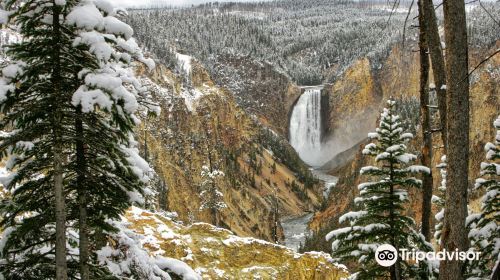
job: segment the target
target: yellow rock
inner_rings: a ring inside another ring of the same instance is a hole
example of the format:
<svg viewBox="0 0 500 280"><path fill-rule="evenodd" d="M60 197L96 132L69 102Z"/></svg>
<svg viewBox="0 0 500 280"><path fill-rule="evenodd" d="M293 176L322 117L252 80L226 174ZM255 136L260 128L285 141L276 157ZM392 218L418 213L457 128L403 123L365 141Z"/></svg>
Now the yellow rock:
<svg viewBox="0 0 500 280"><path fill-rule="evenodd" d="M328 254L316 252L301 254L296 253L285 247L257 239L237 237L232 232L203 223L196 223L189 226L184 226L169 219L134 207L124 215L130 223L130 228L139 234L148 235L147 242L143 245L153 255L160 255L181 260L189 265L205 279L266 279L289 280L338 280L348 276L346 269L341 265L335 264Z"/></svg>
<svg viewBox="0 0 500 280"><path fill-rule="evenodd" d="M394 47L380 69L373 70L368 59L362 59L353 64L335 83L326 89L330 96L330 126L333 136L341 135L337 139L342 139L342 135L352 135L357 130L366 132L368 126L374 128L377 122L378 112L385 106L385 102L390 96L397 99L414 97L418 100L419 92L419 58L417 53L402 52L399 47ZM496 56L483 65L471 76L470 95L470 129L469 133L470 144L469 178L470 186L479 175L480 163L485 159L484 144L493 140L496 133L492 123L500 113L500 76L498 72L500 65L500 57ZM317 231L342 214L352 208L352 201L358 193L356 186L364 179L358 175L360 168L369 164L371 160L361 155L362 147L368 143L366 141L359 145L357 154L351 162L332 173L340 177L339 182L328 200L329 202L325 209L316 213L310 225L311 229ZM409 212L419 224L421 215L421 199L420 192L412 193L412 204L409 208ZM433 136L434 155L432 164L433 168L439 163L442 155L442 144L440 135L436 132ZM500 40L496 46L489 50L470 50L470 65L477 65L483 58L485 53L491 53L500 46ZM482 191L471 191L469 195L472 208L477 211ZM421 148L422 134L418 131L415 139L412 143L412 150L416 151ZM439 172L433 169L434 186L436 191L441 181ZM363 133L361 140L366 138L366 133ZM355 140L348 143L356 144Z"/></svg>
<svg viewBox="0 0 500 280"><path fill-rule="evenodd" d="M210 161L217 162L226 175L218 183L219 190L223 195L227 208L219 213L220 225L241 236L251 236L267 240L274 240L273 200L270 198L276 193L281 217L290 217L301 216L319 207L322 202L322 187L319 183L308 189L282 159L278 158L258 142L260 129L255 120L236 103L232 94L223 88L215 86L208 74L199 63L193 60L190 75L191 93L181 79L177 77L166 67L159 65L153 72L146 75L144 68L139 67L138 73L146 83L162 109L159 117L152 119L144 119L137 132L139 143L146 143L156 171L168 187L168 192L165 196L165 203L170 211L177 212L181 221L213 222L209 211L200 211L199 185L203 182L200 173L202 167ZM299 95L301 90L290 85L287 95L290 100ZM252 167L250 159L252 150L259 167L258 172ZM301 191L300 195L290 187L293 181ZM282 230L278 226L278 239L283 240ZM207 158L209 150L211 159ZM232 158L229 165L228 158ZM195 97L189 94L196 93Z"/></svg>

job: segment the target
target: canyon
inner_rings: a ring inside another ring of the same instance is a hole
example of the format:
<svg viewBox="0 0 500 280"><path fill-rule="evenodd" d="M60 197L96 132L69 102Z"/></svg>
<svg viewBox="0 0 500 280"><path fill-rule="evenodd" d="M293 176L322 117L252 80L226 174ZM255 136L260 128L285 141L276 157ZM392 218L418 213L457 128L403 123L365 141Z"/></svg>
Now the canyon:
<svg viewBox="0 0 500 280"><path fill-rule="evenodd" d="M185 80L167 68L159 66L151 76L140 71L149 83L163 110L159 120L145 121L144 133L138 133L146 147L155 169L168 187L165 206L168 210L178 213L180 220L186 222L211 222L210 214L199 210L199 169L208 162L207 153L211 153L218 167L227 174L219 186L228 208L220 213L221 226L241 236L250 236L285 243L282 221L298 219L307 224L309 214L314 214L304 233L293 232L288 236L308 235L310 230L320 237L326 230L336 226L338 217L353 208L353 200L357 191L356 186L362 179L358 173L360 168L370 162L361 156L361 149L367 142L366 135L373 130L385 100L391 97L400 103L403 117L407 118L416 138L410 145L411 150L418 152L421 144L421 136L418 130L418 55L395 45L380 67L374 67L368 58L362 58L354 63L333 83L315 87L300 87L267 64L240 57L225 57L224 64L246 69L243 84L250 85L232 92L234 80L223 79L221 73L214 80L199 62L192 60L189 78ZM499 80L498 69L499 59L492 59L473 75L471 118L471 147L475 152L470 164L471 174L478 174L482 145L494 135L490 124L500 109L496 84ZM418 221L420 210L420 197L416 193L409 213ZM329 245L322 241L307 248L328 251ZM436 148L433 164L437 165L442 153ZM471 55L471 63L479 60L479 50ZM440 174L433 172L436 189ZM433 137L438 148L440 138L437 132ZM473 198L480 195L472 193Z"/></svg>

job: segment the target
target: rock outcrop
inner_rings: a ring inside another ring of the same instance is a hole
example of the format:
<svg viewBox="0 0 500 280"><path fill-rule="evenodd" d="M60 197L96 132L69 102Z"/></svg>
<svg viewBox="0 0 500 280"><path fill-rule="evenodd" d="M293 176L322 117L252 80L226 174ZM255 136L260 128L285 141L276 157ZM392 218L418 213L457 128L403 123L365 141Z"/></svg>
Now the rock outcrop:
<svg viewBox="0 0 500 280"><path fill-rule="evenodd" d="M301 94L301 89L285 74L279 71L273 66L266 62L259 62L248 57L229 55L222 55L217 57L217 61L213 66L214 79L217 84L229 89L234 95L236 100L248 113L253 114L258 117L261 122L281 135L288 136L289 116L291 111L296 101Z"/></svg>
<svg viewBox="0 0 500 280"><path fill-rule="evenodd" d="M339 280L349 276L344 266L335 264L328 254L316 252L301 254L296 253L285 247L253 238L240 238L228 230L217 228L209 224L201 223L196 223L186 226L164 217L134 207L124 215L129 224L129 228L138 234L146 236L146 241L142 246L152 254L180 260L186 263L205 279L218 280L228 279L243 280L247 279L280 280Z"/></svg>

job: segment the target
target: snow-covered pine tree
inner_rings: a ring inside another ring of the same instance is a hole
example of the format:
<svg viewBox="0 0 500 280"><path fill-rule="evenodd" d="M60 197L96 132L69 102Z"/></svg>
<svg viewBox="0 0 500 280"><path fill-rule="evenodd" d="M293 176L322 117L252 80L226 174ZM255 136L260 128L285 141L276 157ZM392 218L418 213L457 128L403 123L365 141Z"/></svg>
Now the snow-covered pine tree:
<svg viewBox="0 0 500 280"><path fill-rule="evenodd" d="M402 249L432 251L431 245L425 242L424 236L417 232L414 220L404 214L406 205L409 201L407 189L421 186L422 182L410 174L429 172L428 167L408 164L418 158L414 155L406 152L407 147L405 143L414 136L409 133L403 133L400 118L394 112L395 101L389 99L388 106L381 115L380 124L375 133L370 133L369 137L379 142L368 144L363 151L363 155L374 156L379 165L363 167L360 173L364 175L368 175L379 179L358 185L360 195L354 199L360 210L356 212L349 212L340 217L339 223L349 222L349 226L332 231L326 236L327 240L333 240L332 247L334 259L341 262L350 261L357 261L359 264L355 272L352 276L353 279L377 279L381 278L400 279L417 279L421 273L428 275L427 266L422 269L417 265L399 258L395 265L388 267L379 266L375 259L375 251L381 244L390 244L398 250Z"/></svg>
<svg viewBox="0 0 500 280"><path fill-rule="evenodd" d="M447 165L446 160L446 156L441 156L441 163L435 166L440 169L441 180L441 184L438 188L438 195L433 195L432 200L433 204L434 204L440 208L440 210L435 216L436 221L435 228L434 238L436 239L437 244L441 244L441 232L443 227L444 209L445 205L446 183L446 167Z"/></svg>
<svg viewBox="0 0 500 280"><path fill-rule="evenodd" d="M64 17L76 1L50 0L38 1L2 0L1 20L3 24L12 24L24 39L8 48L7 53L11 60L1 71L0 85L0 106L3 117L0 123L0 152L3 159L8 157L7 167L13 174L3 182L10 193L9 201L0 204L0 227L5 229L2 238L0 272L7 279L54 279L67 279L68 272L67 259L66 236L66 203L67 191L63 186L67 178L64 174L67 170L66 162L72 125L67 116L72 109L69 101L75 89L74 83L75 63L80 60L82 54L73 47L72 30L64 26ZM75 275L74 267L70 261L69 273Z"/></svg>
<svg viewBox="0 0 500 280"><path fill-rule="evenodd" d="M0 262L0 272L8 279L52 279L54 252L54 208L50 207L54 197L48 186L61 177L66 188L62 198L67 197L68 214L67 219L68 231L63 230L63 236L76 236L68 244L79 244L79 251L71 246L67 252L70 265L70 275L78 275L76 261L80 260L80 279L98 278L106 273L96 265L90 266L96 269L89 274L88 258L94 256L89 247L95 248L102 233L115 230L107 219L116 219L135 200L139 199L150 168L138 154L132 132L139 119L135 115L140 105L155 110L129 66L134 59L153 66L153 62L144 58L132 37L132 29L115 17L124 11L114 8L105 1L28 1L22 9L18 1L10 0L4 6L12 22L19 25L24 41L11 47L8 52L15 61L2 70L2 111L5 115L2 124L3 135L0 147L5 155L10 155L8 168L15 170L14 176L5 182L12 194L11 199L0 208L2 216L1 225L6 228L1 250L4 261ZM61 172L55 172L54 154L64 155L64 165L60 166ZM80 230L79 240L74 230L77 226ZM63 260L67 259L64 241ZM58 272L58 280L66 274ZM54 80L54 72L59 78ZM60 16L52 17L57 12Z"/></svg>
<svg viewBox="0 0 500 280"><path fill-rule="evenodd" d="M200 196L201 200L200 211L209 210L212 216L212 223L217 226L219 225L219 212L227 207L223 199L223 195L218 188L218 181L225 175L221 170L215 169L211 166L203 165L201 173L202 181L200 188Z"/></svg>
<svg viewBox="0 0 500 280"><path fill-rule="evenodd" d="M471 248L481 253L479 260L471 261L468 265L468 279L472 280L487 279L495 279L492 275L493 271L499 266L500 260L500 115L494 122L494 126L497 130L495 141L485 144L486 158L486 162L481 163L481 177L476 180L475 189L481 189L486 192L482 198L481 212L477 214L470 214L467 220L469 228L469 238L471 242Z"/></svg>
<svg viewBox="0 0 500 280"><path fill-rule="evenodd" d="M144 185L149 179L148 175L152 174L150 167L140 156L133 135L133 130L138 121L137 113L141 109L157 113L157 106L149 101L148 94L135 77L130 65L134 61L144 62L151 70L154 66L154 62L144 58L140 49L132 37L133 33L132 28L117 18L126 14L124 10L115 8L106 1L80 1L69 13L65 22L75 30L74 46L84 51L87 55L76 78L80 85L72 97L71 103L74 107L75 121L74 135L76 151L75 155L71 158L76 176L70 185L75 188L78 200L78 212L80 267L82 279L93 279L103 272L98 269L93 272L89 271L89 262L94 263L90 267L97 268L95 254L88 249L95 248L100 233L116 231L109 219L117 219L134 202L143 202L142 196Z"/></svg>

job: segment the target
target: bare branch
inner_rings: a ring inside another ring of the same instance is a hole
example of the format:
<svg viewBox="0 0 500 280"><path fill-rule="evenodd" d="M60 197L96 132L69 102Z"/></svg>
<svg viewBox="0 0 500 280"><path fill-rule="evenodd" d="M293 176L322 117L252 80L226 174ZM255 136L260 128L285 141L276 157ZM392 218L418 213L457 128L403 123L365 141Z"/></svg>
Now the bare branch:
<svg viewBox="0 0 500 280"><path fill-rule="evenodd" d="M392 6L391 11L391 12L387 21L386 26L388 26L391 19L395 11L399 6L400 2L399 0L395 0Z"/></svg>
<svg viewBox="0 0 500 280"><path fill-rule="evenodd" d="M491 58L500 53L500 48L493 53L484 59L474 67L472 71L470 71L468 75L458 84L460 84L467 80L480 66L490 60Z"/></svg>
<svg viewBox="0 0 500 280"><path fill-rule="evenodd" d="M480 0L478 0L480 6L487 14L500 28L500 24L486 8Z"/></svg>
<svg viewBox="0 0 500 280"><path fill-rule="evenodd" d="M404 23L402 39L402 47L403 51L405 47L406 33L406 28L409 16L410 16L413 5L415 0L412 0L412 1L408 10Z"/></svg>

